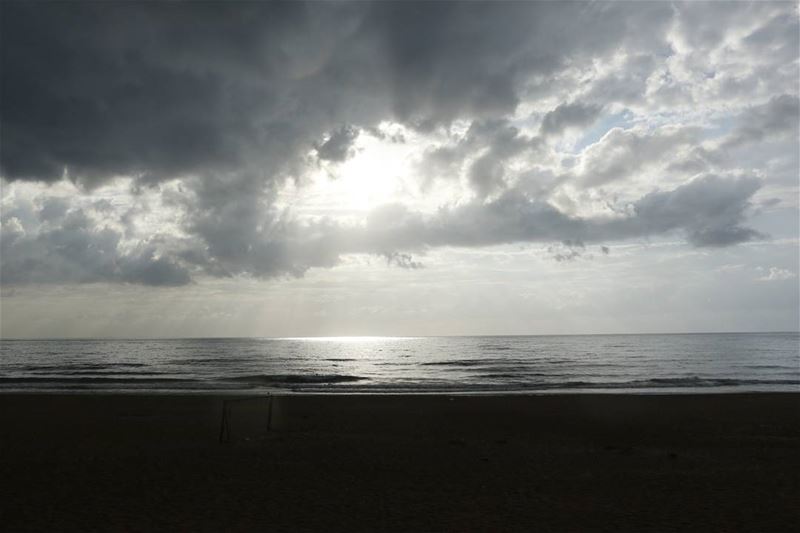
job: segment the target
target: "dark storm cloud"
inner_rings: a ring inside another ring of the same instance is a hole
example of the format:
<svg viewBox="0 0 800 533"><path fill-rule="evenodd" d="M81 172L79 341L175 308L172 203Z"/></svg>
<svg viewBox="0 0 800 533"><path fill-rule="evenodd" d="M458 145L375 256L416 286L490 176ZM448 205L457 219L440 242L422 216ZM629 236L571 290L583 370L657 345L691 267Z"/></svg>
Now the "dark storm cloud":
<svg viewBox="0 0 800 533"><path fill-rule="evenodd" d="M179 235L142 235L134 245L126 240L144 214L130 210L116 226L105 224L102 217L52 198L34 210L18 206L3 212L2 283L111 281L165 285L186 284L196 273L216 276L301 274L309 268L333 266L348 251L381 254L399 267L417 264L405 252L446 245L477 246L526 241L583 242L645 237L680 230L697 246L727 245L757 237L743 222L757 181L706 177L666 192L654 192L632 203L626 216L613 220L571 217L553 206L545 195L531 195L510 180L509 160L523 155L535 160L538 140L513 127L509 118L522 100L615 54L625 55L623 72L606 71L592 86L575 88L545 117L541 132L545 136L594 122L610 103L644 101L647 81L671 51L667 32L679 30L693 46L710 46L723 40L719 27L693 29L689 17L675 30L678 9L669 3L433 2L228 2L2 2L2 73L0 174L8 181L58 182L66 177L88 190L121 175L134 177L134 191L156 190L168 180L181 179L182 189L161 195L165 204L180 210ZM388 119L420 132L440 131L459 119L471 125L463 140L429 151L427 175L433 179L455 179L462 171L476 198L427 217L396 206L375 211L365 227L348 227L330 220L299 221L275 206L278 188L289 178L300 184L317 157L334 164L348 158L359 131L371 131ZM570 177L577 187L601 186L626 178L663 154L694 139L657 134L645 137L619 131L614 145L600 146L585 175ZM796 36L796 23L774 10L762 32L751 30L748 46L788 54L785 41ZM798 100L775 99L762 112L754 108L751 129L736 130L741 139L758 140L758 133L781 128ZM730 6L704 5L693 9L718 11L737 21ZM778 69L767 66L761 75L779 86ZM742 87L725 94L741 96Z"/></svg>
<svg viewBox="0 0 800 533"><path fill-rule="evenodd" d="M327 128L348 83L338 85L339 90L324 90L328 68L337 69L319 49L343 38L346 28L356 23L349 7L315 6L313 13L300 3L99 3L95 2L23 3L3 3L3 96L0 111L3 123L2 173L8 179L60 180L66 171L70 177L91 185L118 174L134 175L151 182L182 175L235 169L254 164L267 166L270 176ZM324 26L319 18L330 15Z"/></svg>
<svg viewBox="0 0 800 533"><path fill-rule="evenodd" d="M7 179L58 180L66 174L89 185L114 175L137 175L150 182L193 173L238 169L243 166L265 165L272 177L283 162L310 148L315 139L343 123L366 126L390 117L427 128L457 118L498 117L515 110L521 83L533 74L547 74L560 66L571 53L601 52L617 45L622 31L628 31L652 9L620 10L613 6L524 3L395 2L363 3L193 3L3 2L3 96L0 108L3 124L2 173ZM562 37L581 28L580 39ZM593 31L586 31L585 21L591 20Z"/></svg>

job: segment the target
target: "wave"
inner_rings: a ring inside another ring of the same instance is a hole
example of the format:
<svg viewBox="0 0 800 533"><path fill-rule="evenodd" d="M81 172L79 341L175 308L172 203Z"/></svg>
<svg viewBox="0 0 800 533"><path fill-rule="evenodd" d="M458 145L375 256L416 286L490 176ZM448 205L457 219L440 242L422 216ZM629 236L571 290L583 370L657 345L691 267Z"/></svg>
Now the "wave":
<svg viewBox="0 0 800 533"><path fill-rule="evenodd" d="M684 377L668 377L614 382L579 380L553 380L553 376L538 374L521 375L505 373L493 373L477 376L470 382L415 379L390 382L376 382L362 376L335 374L258 374L206 380L185 378L76 377L0 377L0 389L62 390L79 389L91 389L106 390L110 388L122 390L129 388L140 390L239 390L263 387L271 387L299 392L410 393L458 393L551 392L581 392L624 391L639 392L666 390L689 392L716 388L735 389L759 388L793 390L800 385L800 379L751 379Z"/></svg>
<svg viewBox="0 0 800 533"><path fill-rule="evenodd" d="M498 365L504 367L510 367L517 364L519 368L529 368L532 362L523 359L507 358L485 358L483 359L465 359L438 361L434 361L419 363L420 366L467 367L473 367L493 365Z"/></svg>
<svg viewBox="0 0 800 533"><path fill-rule="evenodd" d="M781 386L800 385L800 380L792 379L745 379L723 378L702 378L695 376L688 377L658 378L617 382L597 382L581 380L577 380L560 382L556 381L525 384L525 388L536 389L612 389L617 390L632 389L689 388L693 389L702 388L727 387L764 386Z"/></svg>
<svg viewBox="0 0 800 533"><path fill-rule="evenodd" d="M66 363L59 365L46 364L42 365L23 365L14 369L25 372L34 371L47 371L51 372L68 371L92 371L113 369L120 368L140 368L150 366L146 363Z"/></svg>
<svg viewBox="0 0 800 533"><path fill-rule="evenodd" d="M334 374L283 374L266 375L261 374L257 375L251 375L228 378L228 381L240 382L258 384L325 384L354 382L366 380L367 378L359 376Z"/></svg>
<svg viewBox="0 0 800 533"><path fill-rule="evenodd" d="M553 377L553 374L539 373L521 373L499 372L493 372L489 373L480 375L480 377L492 379L504 379L515 380L517 381L532 377Z"/></svg>
<svg viewBox="0 0 800 533"><path fill-rule="evenodd" d="M160 384L181 383L196 382L197 380L182 378L169 378L165 377L161 378L99 377L82 377L74 378L67 376L62 376L42 377L37 376L33 377L0 377L0 385L7 384L13 385L18 384L74 383L97 384Z"/></svg>
<svg viewBox="0 0 800 533"><path fill-rule="evenodd" d="M175 359L167 360L165 364L177 365L175 366L188 365L194 365L201 364L203 365L214 364L250 363L253 360L240 357L223 357L219 358Z"/></svg>
<svg viewBox="0 0 800 533"><path fill-rule="evenodd" d="M488 351L507 351L515 349L510 346L502 345L498 345L484 344L476 347L481 350Z"/></svg>
<svg viewBox="0 0 800 533"><path fill-rule="evenodd" d="M420 366L431 366L454 367L469 367L482 366L488 363L482 361L459 360L455 361L439 361L420 363Z"/></svg>
<svg viewBox="0 0 800 533"><path fill-rule="evenodd" d="M108 369L104 370L63 370L56 372L36 370L29 372L35 375L42 375L40 374L63 376L95 376L99 377L112 376L129 376L152 375L164 375L164 372L143 370L125 371L120 371L112 369Z"/></svg>
<svg viewBox="0 0 800 533"><path fill-rule="evenodd" d="M755 385L800 385L800 380L794 379L747 379L725 378L703 378L696 376L691 376L687 377L663 378L652 378L645 380L638 380L626 382L625 386L630 387L637 385L641 385L651 387L679 387L683 386L692 387L709 387L732 386Z"/></svg>
<svg viewBox="0 0 800 533"><path fill-rule="evenodd" d="M707 388L732 388L753 386L768 387L800 386L800 380L786 379L747 379L687 377L675 378L657 378L619 382L595 382L582 380L560 381L515 380L516 376L509 374L488 374L481 378L509 380L505 383L491 382L459 383L455 382L441 382L425 383L419 382L358 384L339 388L342 392L387 393L391 392L402 393L455 393L486 392L501 393L505 392L572 391L653 391L663 389L685 389L689 391ZM319 390L310 383L308 386L297 390L311 392Z"/></svg>
<svg viewBox="0 0 800 533"><path fill-rule="evenodd" d="M759 370L764 369L787 370L793 370L797 371L797 368L795 367L784 365L768 365L757 364L753 365L743 365L743 368L750 369L754 369Z"/></svg>

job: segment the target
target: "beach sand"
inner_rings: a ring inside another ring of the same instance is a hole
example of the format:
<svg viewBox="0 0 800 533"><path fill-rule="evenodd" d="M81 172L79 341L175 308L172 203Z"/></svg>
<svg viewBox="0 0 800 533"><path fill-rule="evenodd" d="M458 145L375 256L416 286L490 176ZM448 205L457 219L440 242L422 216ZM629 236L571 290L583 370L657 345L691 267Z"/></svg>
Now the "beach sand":
<svg viewBox="0 0 800 533"><path fill-rule="evenodd" d="M187 395L44 395L8 394L0 396L0 525L4 531L537 531L789 531L800 525L800 394L465 396L300 395L275 397L270 418L269 399L229 402L228 442L219 442L224 397Z"/></svg>

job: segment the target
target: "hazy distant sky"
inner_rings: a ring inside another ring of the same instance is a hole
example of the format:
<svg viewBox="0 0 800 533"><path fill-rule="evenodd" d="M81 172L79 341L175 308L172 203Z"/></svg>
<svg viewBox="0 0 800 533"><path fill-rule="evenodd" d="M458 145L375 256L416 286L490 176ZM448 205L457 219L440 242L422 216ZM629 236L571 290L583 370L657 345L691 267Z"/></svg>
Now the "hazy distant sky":
<svg viewBox="0 0 800 533"><path fill-rule="evenodd" d="M798 5L794 2L560 2L286 3L238 2L2 2L0 123L2 335L6 337L114 336L399 335L774 330L798 330L799 49Z"/></svg>

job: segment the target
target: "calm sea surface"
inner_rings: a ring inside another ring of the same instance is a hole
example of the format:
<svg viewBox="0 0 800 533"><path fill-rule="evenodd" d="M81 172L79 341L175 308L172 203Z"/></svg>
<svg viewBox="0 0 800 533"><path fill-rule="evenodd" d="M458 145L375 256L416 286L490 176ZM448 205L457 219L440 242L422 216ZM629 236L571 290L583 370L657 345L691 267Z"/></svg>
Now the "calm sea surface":
<svg viewBox="0 0 800 533"><path fill-rule="evenodd" d="M182 392L205 391L254 393L272 391L321 392L639 392L673 392L800 391L800 335L796 333L738 334L550 336L472 337L233 339L111 340L0 340L0 391L141 391Z"/></svg>

